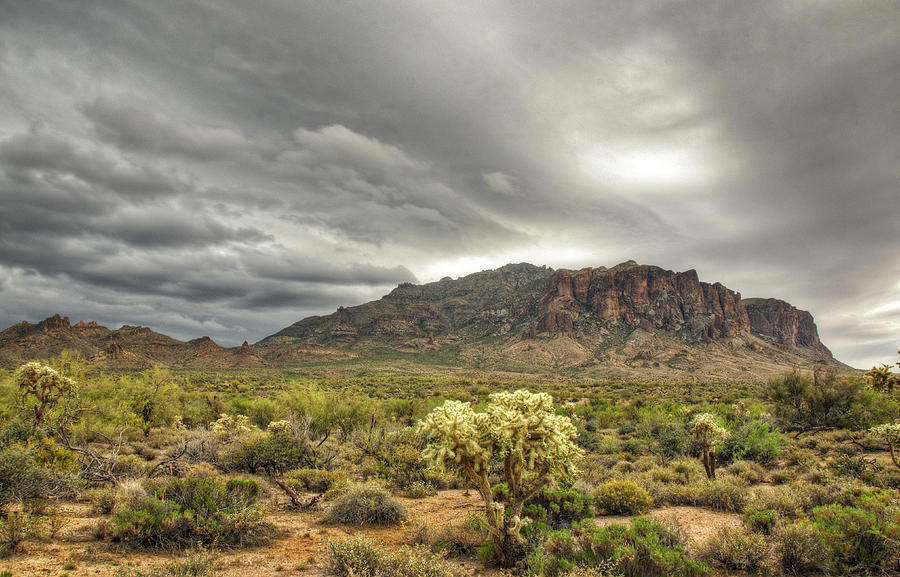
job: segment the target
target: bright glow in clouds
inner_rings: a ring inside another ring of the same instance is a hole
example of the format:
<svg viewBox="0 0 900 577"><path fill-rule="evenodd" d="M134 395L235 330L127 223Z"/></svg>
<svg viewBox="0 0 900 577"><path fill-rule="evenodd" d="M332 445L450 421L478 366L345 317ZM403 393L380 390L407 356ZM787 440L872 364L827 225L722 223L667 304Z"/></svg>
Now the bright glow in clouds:
<svg viewBox="0 0 900 577"><path fill-rule="evenodd" d="M580 155L580 163L583 169L590 177L603 182L614 182L625 186L648 187L675 187L698 184L707 180L708 175L696 155L687 149L665 148L629 150L619 152L600 147L595 147Z"/></svg>

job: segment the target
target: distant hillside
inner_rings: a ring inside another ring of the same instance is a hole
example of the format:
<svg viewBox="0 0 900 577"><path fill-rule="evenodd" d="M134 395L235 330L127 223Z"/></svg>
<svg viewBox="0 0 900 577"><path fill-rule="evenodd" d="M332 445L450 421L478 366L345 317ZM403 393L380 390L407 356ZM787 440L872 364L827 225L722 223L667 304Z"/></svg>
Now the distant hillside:
<svg viewBox="0 0 900 577"><path fill-rule="evenodd" d="M678 273L629 261L611 268L553 269L523 263L422 285L404 283L377 301L339 309L334 314L304 318L253 345L225 349L206 337L185 343L142 327L124 326L116 331L83 321L74 325L58 315L36 324L23 322L0 332L0 363L9 367L31 358L48 358L65 349L79 349L86 357L113 367L130 368L159 364L175 367L224 367L287 366L368 358L389 359L492 370L543 371L563 370L600 378L638 378L644 380L681 380L697 378L757 380L788 369L822 363L843 367L820 341L812 315L778 299L747 299L719 283L701 282L693 270Z"/></svg>
<svg viewBox="0 0 900 577"><path fill-rule="evenodd" d="M57 355L64 350L75 350L81 352L84 357L114 368L144 368L156 364L173 367L228 367L265 365L265 361L248 345L231 349L220 347L207 336L185 342L153 331L146 327L124 325L118 330L111 330L94 322L79 322L74 325L70 324L69 318L57 315L35 324L24 321L0 332L0 365L13 366L31 359L46 359Z"/></svg>

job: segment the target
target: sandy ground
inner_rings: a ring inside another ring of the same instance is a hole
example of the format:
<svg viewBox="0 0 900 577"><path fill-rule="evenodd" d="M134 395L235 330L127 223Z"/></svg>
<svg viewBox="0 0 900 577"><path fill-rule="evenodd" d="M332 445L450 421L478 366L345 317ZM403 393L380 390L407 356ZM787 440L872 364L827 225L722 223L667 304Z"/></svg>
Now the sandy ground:
<svg viewBox="0 0 900 577"><path fill-rule="evenodd" d="M267 517L277 530L277 537L264 546L217 552L216 573L223 576L257 577L283 575L323 575L324 555L328 540L361 534L388 550L394 550L413 541L416 530L423 524L433 527L462 524L465 518L481 509L480 497L474 492L467 496L460 490L447 490L436 496L417 500L403 500L409 511L409 521L400 527L356 528L322 524L322 511L273 511ZM114 577L117 572L130 567L148 568L180 559L181 555L162 552L135 551L97 540L96 534L105 519L92 513L89 506L81 504L62 504L58 511L68 518L68 522L54 538L43 541L26 541L14 556L0 561L0 571L10 571L14 577L46 576L59 577ZM740 525L740 515L718 512L692 507L667 507L651 511L648 515L659 520L674 520L682 527L694 546L722 527ZM494 571L487 571L476 561L469 559L452 559L472 574L500 574ZM607 516L595 519L598 525L629 522L629 517Z"/></svg>

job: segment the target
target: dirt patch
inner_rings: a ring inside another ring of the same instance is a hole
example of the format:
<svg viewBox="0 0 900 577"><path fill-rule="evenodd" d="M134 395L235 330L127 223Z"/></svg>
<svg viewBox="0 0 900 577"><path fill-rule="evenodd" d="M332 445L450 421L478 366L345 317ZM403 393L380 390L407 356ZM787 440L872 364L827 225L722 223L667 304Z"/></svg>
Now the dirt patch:
<svg viewBox="0 0 900 577"><path fill-rule="evenodd" d="M691 549L699 545L723 527L739 527L742 523L742 515L735 513L719 512L704 508L685 506L672 506L652 510L646 516L661 522L674 522L680 526L688 539L687 547ZM603 516L595 519L595 524L599 526L607 526L613 524L627 524L631 523L631 518L626 516Z"/></svg>
<svg viewBox="0 0 900 577"><path fill-rule="evenodd" d="M276 528L278 536L266 545L250 548L226 550L217 553L217 575L240 575L244 577L258 577L276 575L321 575L328 540L362 534L390 552L412 542L416 530L422 525L459 525L471 514L484 507L477 492L467 494L461 490L448 490L424 499L400 499L410 512L402 525L377 528L360 528L322 524L323 511L273 511L266 517ZM97 528L105 519L91 513L90 507L77 504L62 504L57 511L67 517L68 522L55 538L44 541L27 541L15 556L0 561L0 571L9 571L15 576L57 576L65 574L71 577L113 577L121 567L147 568L180 560L182 555L163 552L135 551L97 540ZM469 560L454 560L471 572L481 567L476 562Z"/></svg>

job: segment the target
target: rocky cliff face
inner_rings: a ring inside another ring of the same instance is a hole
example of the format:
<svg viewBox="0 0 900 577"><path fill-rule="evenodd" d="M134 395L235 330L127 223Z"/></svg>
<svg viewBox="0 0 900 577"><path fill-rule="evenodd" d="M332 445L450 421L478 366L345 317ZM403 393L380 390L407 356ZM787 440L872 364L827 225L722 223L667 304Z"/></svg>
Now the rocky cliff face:
<svg viewBox="0 0 900 577"><path fill-rule="evenodd" d="M612 268L586 268L578 271L558 270L551 278L541 297L538 315L537 333L574 333L578 327L583 329L593 325L620 326L648 331L659 330L675 333L691 341L706 341L734 337L750 331L750 321L741 301L740 295L718 283L712 284L700 282L694 270L678 273L629 261Z"/></svg>
<svg viewBox="0 0 900 577"><path fill-rule="evenodd" d="M749 317L752 333L767 341L788 349L805 352L808 357L815 360L828 361L834 360L831 351L821 343L813 317L809 312L797 309L785 301L774 299L750 298L742 301Z"/></svg>

